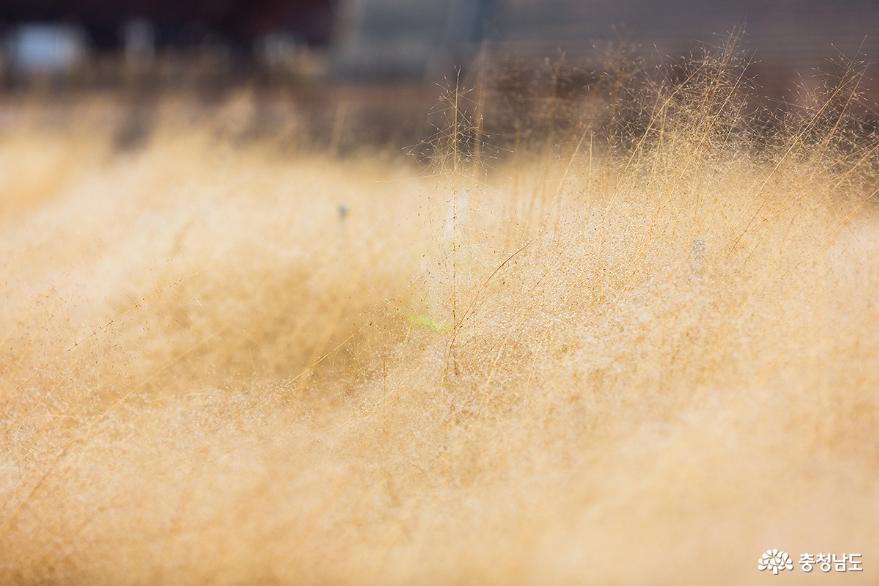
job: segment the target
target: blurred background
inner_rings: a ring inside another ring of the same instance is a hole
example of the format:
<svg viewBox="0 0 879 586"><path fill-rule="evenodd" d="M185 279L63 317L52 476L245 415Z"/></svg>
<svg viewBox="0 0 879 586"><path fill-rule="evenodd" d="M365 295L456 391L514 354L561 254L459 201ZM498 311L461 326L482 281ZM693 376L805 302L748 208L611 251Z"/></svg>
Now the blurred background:
<svg viewBox="0 0 879 586"><path fill-rule="evenodd" d="M284 127L278 121L296 118L289 109L310 111L308 123L301 120L297 132L343 145L346 135L339 129L359 126L358 135L403 144L431 132L424 116L444 88L463 82L496 98L518 93L540 102L548 91L556 97L580 99L583 89L599 83L607 68L625 69L636 60L641 68L671 62L704 49L721 46L733 31L745 31L738 43L760 96L771 106L795 103L798 89L821 81L813 72L851 58L869 58L879 54L879 2L872 0L422 0L4 0L0 4L0 89L7 104L22 96L43 95L57 108L72 96L112 94L141 132L148 123L150 107L162 95L187 93L204 108L247 93L226 117L241 119L251 135ZM870 100L879 96L879 88L869 70L861 88Z"/></svg>

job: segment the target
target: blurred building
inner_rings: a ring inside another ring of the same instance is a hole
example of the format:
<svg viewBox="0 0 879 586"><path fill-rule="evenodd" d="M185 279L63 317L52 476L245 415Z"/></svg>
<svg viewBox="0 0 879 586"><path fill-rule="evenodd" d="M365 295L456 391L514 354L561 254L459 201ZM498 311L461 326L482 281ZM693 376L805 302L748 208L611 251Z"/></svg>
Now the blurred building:
<svg viewBox="0 0 879 586"><path fill-rule="evenodd" d="M174 0L3 0L0 4L0 29L11 30L25 23L56 23L77 27L84 31L93 52L118 52L124 49L127 25L133 22L149 23L158 50L182 50L210 43L222 44L233 51L248 52L253 43L263 35L284 32L297 37L304 44L319 46L330 44L335 20L335 0Z"/></svg>
<svg viewBox="0 0 879 586"><path fill-rule="evenodd" d="M490 0L347 0L338 14L334 62L336 73L349 78L396 78L401 77L434 79L467 61L480 46L489 28L494 12L494 2Z"/></svg>
<svg viewBox="0 0 879 586"><path fill-rule="evenodd" d="M743 48L757 50L759 58L782 59L792 62L812 62L826 55L857 52L859 48L874 56L879 50L879 3L875 0L644 0L503 0L495 22L498 40L507 47L542 54L550 54L559 47L572 52L589 51L595 42L625 39L642 45L646 52L661 56L679 54L702 44L714 46L721 44L733 29L744 29Z"/></svg>
<svg viewBox="0 0 879 586"><path fill-rule="evenodd" d="M816 65L829 56L879 55L879 1L870 0L614 0L186 0L3 0L0 4L0 33L6 40L7 60L22 67L60 68L88 51L93 55L124 55L128 61L147 62L153 57L207 48L236 57L239 70L247 72L252 64L281 68L301 63L296 54L306 50L324 63L313 71L332 71L338 79L384 80L388 79L433 80L465 63L483 46L488 45L491 51L543 58L563 51L570 57L592 53L596 43L625 41L640 45L644 55L659 60L686 54L702 44L718 46L737 26L747 31L740 48L753 53L764 68L784 76Z"/></svg>

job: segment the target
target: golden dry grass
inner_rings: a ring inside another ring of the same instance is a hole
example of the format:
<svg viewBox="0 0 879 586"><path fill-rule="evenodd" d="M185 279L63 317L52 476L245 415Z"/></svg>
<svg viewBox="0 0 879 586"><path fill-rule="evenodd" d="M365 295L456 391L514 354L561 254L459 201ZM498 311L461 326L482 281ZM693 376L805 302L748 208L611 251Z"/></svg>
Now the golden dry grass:
<svg viewBox="0 0 879 586"><path fill-rule="evenodd" d="M871 201L879 179L874 137L847 130L847 90L818 103L759 147L747 116L731 104L737 77L701 76L658 89L641 137L611 148L584 125L557 155L520 153L482 174L466 169L432 174L411 164L307 155L284 156L268 146L219 144L210 131L165 125L141 152L112 155L101 132L12 129L0 141L3 209L0 230L0 580L4 583L173 584L747 584L768 578L755 570L762 550L863 552L865 573L841 577L852 583L874 583L879 543L876 430L879 422L879 229Z"/></svg>

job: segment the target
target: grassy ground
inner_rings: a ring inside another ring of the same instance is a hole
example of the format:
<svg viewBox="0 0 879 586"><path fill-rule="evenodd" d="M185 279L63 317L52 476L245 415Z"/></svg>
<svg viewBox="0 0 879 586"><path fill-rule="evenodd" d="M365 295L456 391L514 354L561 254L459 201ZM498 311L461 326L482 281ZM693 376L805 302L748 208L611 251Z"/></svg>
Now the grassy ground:
<svg viewBox="0 0 879 586"><path fill-rule="evenodd" d="M51 129L15 124L0 139L0 578L3 583L566 584L746 584L767 578L756 570L758 556L770 546L798 552L862 552L865 573L835 577L869 584L879 549L876 429L879 422L879 228L872 202L879 177L874 136L852 124L847 112L855 82L792 114L768 140L736 101L737 77L705 76L696 74L657 89L637 133L619 141L584 124L552 150L515 152L485 167L454 151L435 172L398 160L281 152L257 141L235 146L207 128L162 124L142 149L116 154L86 123Z"/></svg>

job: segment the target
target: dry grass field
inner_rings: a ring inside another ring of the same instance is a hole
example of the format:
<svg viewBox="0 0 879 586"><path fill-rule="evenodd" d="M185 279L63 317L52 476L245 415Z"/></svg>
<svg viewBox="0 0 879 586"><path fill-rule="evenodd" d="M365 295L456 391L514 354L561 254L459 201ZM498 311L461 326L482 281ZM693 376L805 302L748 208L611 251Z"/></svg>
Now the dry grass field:
<svg viewBox="0 0 879 586"><path fill-rule="evenodd" d="M767 133L738 98L740 77L703 62L681 79L654 87L636 131L620 139L584 121L553 149L522 149L490 161L476 161L454 125L444 156L431 168L402 157L336 156L223 140L211 124L160 124L142 148L116 153L87 106L73 107L66 125L46 125L19 111L0 136L0 580L5 584L745 584L774 579L756 570L758 555L771 546L797 552L863 552L863 574L787 575L786 583L876 583L879 560L879 393L879 224L873 202L879 185L879 137L852 118L859 76L847 76L813 102L802 102Z"/></svg>

